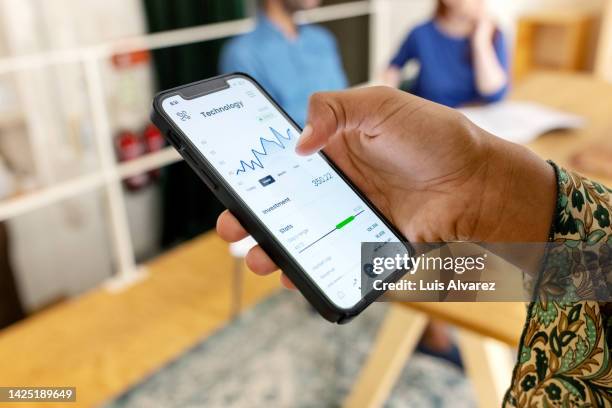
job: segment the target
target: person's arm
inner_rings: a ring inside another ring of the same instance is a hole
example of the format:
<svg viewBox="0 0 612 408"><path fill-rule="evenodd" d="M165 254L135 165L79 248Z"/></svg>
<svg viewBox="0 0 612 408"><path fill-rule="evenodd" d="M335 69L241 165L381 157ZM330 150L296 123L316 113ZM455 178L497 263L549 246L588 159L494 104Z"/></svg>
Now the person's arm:
<svg viewBox="0 0 612 408"><path fill-rule="evenodd" d="M611 301L612 293L608 285L612 277L612 228L611 224L612 204L612 190L604 185L588 179L578 174L554 165L558 182L558 194L554 220L549 238L551 242L544 266L537 294L542 298L561 299L571 294L578 300ZM560 258L564 262L565 270L561 272L558 267Z"/></svg>
<svg viewBox="0 0 612 408"><path fill-rule="evenodd" d="M508 61L507 52L502 32L497 32L494 23L487 18L483 18L478 22L471 39L473 59L473 64L475 72L476 86L479 93L485 102L495 102L501 100L504 96L508 87Z"/></svg>
<svg viewBox="0 0 612 408"><path fill-rule="evenodd" d="M611 294L609 277L612 273L612 189L551 163L555 169L557 178L557 200L550 236L549 250L543 263L542 271L537 281L537 298L529 305L527 320L521 340L519 357L513 376L511 387L505 398L504 407L521 406L521 401L529 401L532 406L545 406L551 401L573 401L574 406L603 406L610 401L612 360L608 359L610 330L612 320L610 306Z"/></svg>
<svg viewBox="0 0 612 408"><path fill-rule="evenodd" d="M415 34L413 30L406 38L398 51L391 61L388 68L383 75L383 81L385 85L396 88L400 86L402 78L402 69L409 60L416 58L417 42Z"/></svg>

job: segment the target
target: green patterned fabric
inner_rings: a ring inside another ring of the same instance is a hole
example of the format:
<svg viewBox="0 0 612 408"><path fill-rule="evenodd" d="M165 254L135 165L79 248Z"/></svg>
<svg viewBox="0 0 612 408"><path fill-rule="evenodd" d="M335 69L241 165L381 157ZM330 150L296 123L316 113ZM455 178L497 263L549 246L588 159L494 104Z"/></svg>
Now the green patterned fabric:
<svg viewBox="0 0 612 408"><path fill-rule="evenodd" d="M517 365L514 370L512 384L506 395L504 406L533 407L612 407L612 364L610 360L610 352L612 344L612 309L609 303L576 300L588 298L585 291L606 290L609 298L608 281L594 281L593 276L605 277L612 272L612 229L609 221L612 211L612 190L600 184L554 165L558 180L558 202L550 240L563 245L555 245L547 255L539 282L539 299L529 305L527 319L521 340Z"/></svg>

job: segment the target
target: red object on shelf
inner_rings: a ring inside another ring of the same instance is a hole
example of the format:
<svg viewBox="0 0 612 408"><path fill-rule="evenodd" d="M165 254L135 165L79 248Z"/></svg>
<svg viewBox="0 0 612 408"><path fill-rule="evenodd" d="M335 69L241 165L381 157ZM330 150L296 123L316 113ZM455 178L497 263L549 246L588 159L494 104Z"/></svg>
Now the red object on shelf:
<svg viewBox="0 0 612 408"><path fill-rule="evenodd" d="M111 59L112 63L116 68L121 69L132 67L141 64L148 63L150 60L150 55L149 51L145 50L139 50L127 53L114 54Z"/></svg>
<svg viewBox="0 0 612 408"><path fill-rule="evenodd" d="M116 139L117 152L119 159L119 161L124 162L136 159L145 154L145 146L142 139L134 133L130 131L121 131L118 135ZM150 180L149 174L143 173L126 178L124 182L127 188L131 190L137 190L142 188L149 184Z"/></svg>
<svg viewBox="0 0 612 408"><path fill-rule="evenodd" d="M143 132L143 138L147 153L153 153L159 151L164 148L165 144L165 140L162 135L158 128L151 124L146 126ZM149 173L153 179L157 179L160 175L160 169L152 169Z"/></svg>

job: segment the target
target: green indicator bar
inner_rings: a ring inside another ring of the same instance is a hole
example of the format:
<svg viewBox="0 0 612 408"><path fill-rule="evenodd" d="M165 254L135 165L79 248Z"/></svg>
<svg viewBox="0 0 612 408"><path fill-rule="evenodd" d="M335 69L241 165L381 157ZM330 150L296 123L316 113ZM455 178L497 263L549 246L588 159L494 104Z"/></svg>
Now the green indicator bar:
<svg viewBox="0 0 612 408"><path fill-rule="evenodd" d="M342 228L351 222L355 219L355 216L349 216L349 217L342 221L336 225L336 229L340 229Z"/></svg>

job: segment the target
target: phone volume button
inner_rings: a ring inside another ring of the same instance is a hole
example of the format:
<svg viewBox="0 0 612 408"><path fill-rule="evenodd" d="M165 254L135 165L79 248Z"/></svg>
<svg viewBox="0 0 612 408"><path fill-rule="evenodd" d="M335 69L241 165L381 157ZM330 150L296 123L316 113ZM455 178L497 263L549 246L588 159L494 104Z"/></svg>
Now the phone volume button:
<svg viewBox="0 0 612 408"><path fill-rule="evenodd" d="M172 145L178 152L183 153L185 149L185 146L180 140L177 136L172 130L168 130L167 134L167 138L170 142Z"/></svg>
<svg viewBox="0 0 612 408"><path fill-rule="evenodd" d="M191 164L197 168L197 172L200 177L209 188L215 191L218 187L209 176L207 170L203 164L202 164L200 159L195 158L193 154L187 150L181 151L188 159Z"/></svg>
<svg viewBox="0 0 612 408"><path fill-rule="evenodd" d="M203 166L198 166L200 175L204 182L210 189L215 190L218 188L217 184L213 182L211 178L209 177L207 173L202 167Z"/></svg>

